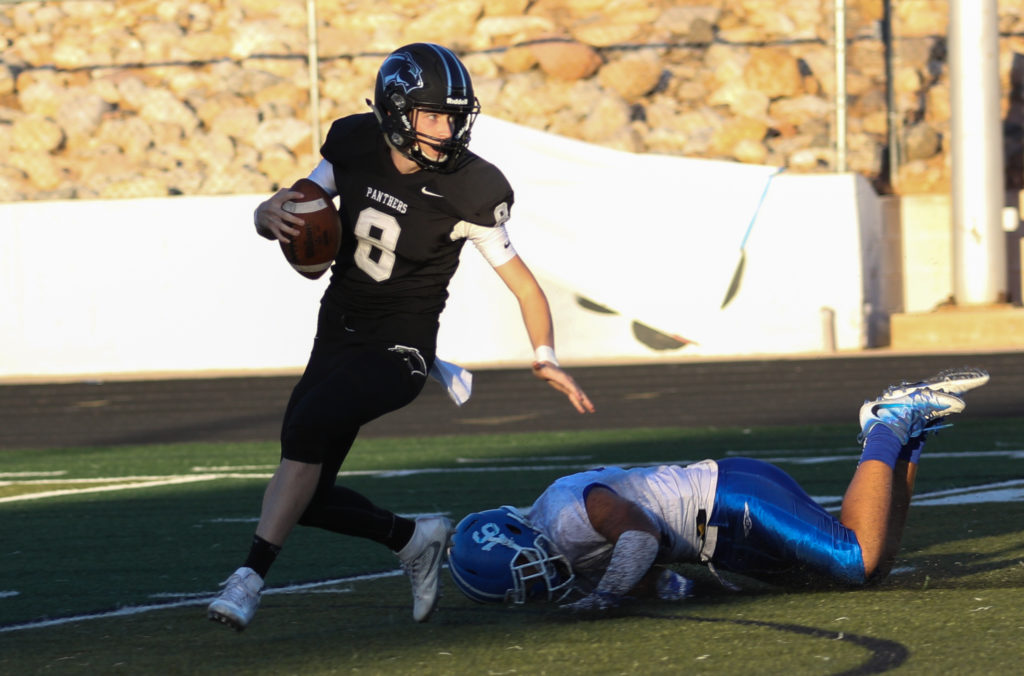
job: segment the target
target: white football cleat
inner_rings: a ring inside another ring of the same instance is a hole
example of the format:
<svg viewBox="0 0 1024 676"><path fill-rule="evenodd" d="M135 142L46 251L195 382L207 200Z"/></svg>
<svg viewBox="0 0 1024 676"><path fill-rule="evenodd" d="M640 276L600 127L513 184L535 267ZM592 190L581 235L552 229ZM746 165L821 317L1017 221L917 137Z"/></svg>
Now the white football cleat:
<svg viewBox="0 0 1024 676"><path fill-rule="evenodd" d="M263 578L250 568L246 567L240 567L221 585L225 588L208 607L208 619L218 621L239 631L244 630L251 620L260 602L260 598L264 583Z"/></svg>
<svg viewBox="0 0 1024 676"><path fill-rule="evenodd" d="M984 385L989 381L990 377L986 370L974 367L963 367L944 370L924 380L912 383L904 382L897 385L892 385L883 392L882 398L891 399L899 398L921 389L929 389L959 396L966 392Z"/></svg>
<svg viewBox="0 0 1024 676"><path fill-rule="evenodd" d="M922 388L898 398L881 397L873 401L866 401L860 410L861 440L865 439L870 429L877 424L882 424L890 429L899 439L902 445L906 445L910 439L939 427L925 427L937 420L964 410L965 404L960 398L953 394Z"/></svg>
<svg viewBox="0 0 1024 676"><path fill-rule="evenodd" d="M413 617L416 622L426 622L437 607L440 588L440 570L452 528L451 520L443 517L427 517L416 520L416 527L412 538L398 554L402 567L410 578L414 603Z"/></svg>

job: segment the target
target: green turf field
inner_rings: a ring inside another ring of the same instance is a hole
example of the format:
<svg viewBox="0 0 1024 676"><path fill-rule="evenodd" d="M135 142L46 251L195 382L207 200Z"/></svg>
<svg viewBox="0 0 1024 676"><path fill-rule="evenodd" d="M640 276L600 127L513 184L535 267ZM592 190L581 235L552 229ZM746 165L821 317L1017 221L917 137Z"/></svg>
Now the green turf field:
<svg viewBox="0 0 1024 676"><path fill-rule="evenodd" d="M1024 420L962 420L930 441L919 472L918 492L897 570L881 586L853 591L787 592L731 577L746 588L741 594L725 590L700 568L680 568L699 580L699 596L679 604L643 603L594 618L536 605L510 609L479 606L461 597L446 575L440 609L427 625L412 622L408 582L396 573L396 558L379 546L304 528L296 531L268 579L269 590L250 628L240 634L205 619L205 604L246 554L264 486L278 459L274 444L215 444L11 451L0 452L0 674L62 673L377 674L868 674L893 670L909 674L1020 674L1024 633ZM556 476L592 466L685 462L728 455L750 455L778 463L827 506L836 506L857 460L854 425L834 427L739 429L669 429L359 441L345 466L344 482L401 514L444 513L456 521L467 512L505 504L525 507Z"/></svg>

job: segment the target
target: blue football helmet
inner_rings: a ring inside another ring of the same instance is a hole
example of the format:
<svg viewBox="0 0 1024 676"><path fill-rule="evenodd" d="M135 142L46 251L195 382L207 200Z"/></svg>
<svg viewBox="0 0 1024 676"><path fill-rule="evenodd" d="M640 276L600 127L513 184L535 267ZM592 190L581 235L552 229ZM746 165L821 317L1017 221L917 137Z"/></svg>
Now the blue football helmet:
<svg viewBox="0 0 1024 676"><path fill-rule="evenodd" d="M452 537L448 555L449 569L456 585L468 598L481 603L524 603L528 600L560 601L572 590L574 578L571 568L563 556L557 553L548 538L534 528L518 510L508 505L499 508L471 514L460 521Z"/></svg>

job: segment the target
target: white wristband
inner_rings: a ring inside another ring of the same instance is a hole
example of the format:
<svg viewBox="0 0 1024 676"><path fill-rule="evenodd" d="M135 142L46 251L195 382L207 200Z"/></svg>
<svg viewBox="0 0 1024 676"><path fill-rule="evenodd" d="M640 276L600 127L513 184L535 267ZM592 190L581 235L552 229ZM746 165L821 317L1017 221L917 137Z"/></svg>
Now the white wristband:
<svg viewBox="0 0 1024 676"><path fill-rule="evenodd" d="M535 360L539 362L546 362L557 367L559 363L555 355L554 349L550 346L542 345L535 349Z"/></svg>

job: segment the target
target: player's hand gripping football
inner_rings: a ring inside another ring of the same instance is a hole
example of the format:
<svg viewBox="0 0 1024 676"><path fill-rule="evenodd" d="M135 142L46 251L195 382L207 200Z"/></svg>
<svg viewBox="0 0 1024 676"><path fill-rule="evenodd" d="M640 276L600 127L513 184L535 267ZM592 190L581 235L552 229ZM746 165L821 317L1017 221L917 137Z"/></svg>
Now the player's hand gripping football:
<svg viewBox="0 0 1024 676"><path fill-rule="evenodd" d="M295 226L301 226L305 223L300 217L284 210L283 204L291 200L301 198L303 194L283 187L256 208L254 216L256 230L258 234L268 239L275 239L281 242L291 242L290 238L299 234L299 230Z"/></svg>
<svg viewBox="0 0 1024 676"><path fill-rule="evenodd" d="M573 406L581 413L593 413L596 409L585 393L576 383L572 377L560 368L546 361L534 361L533 366L533 372L535 376L547 382L555 389L566 395Z"/></svg>

